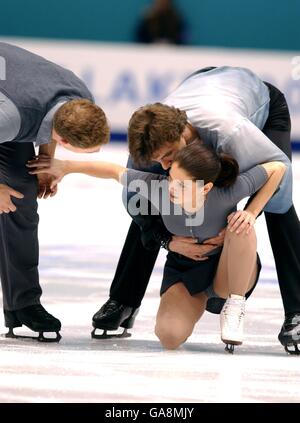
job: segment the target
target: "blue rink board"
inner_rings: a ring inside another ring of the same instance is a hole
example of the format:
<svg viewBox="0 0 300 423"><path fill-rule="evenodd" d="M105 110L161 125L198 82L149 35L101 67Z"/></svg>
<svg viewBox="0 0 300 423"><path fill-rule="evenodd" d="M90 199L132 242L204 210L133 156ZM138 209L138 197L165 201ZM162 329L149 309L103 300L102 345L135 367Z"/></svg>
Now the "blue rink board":
<svg viewBox="0 0 300 423"><path fill-rule="evenodd" d="M112 132L111 135L111 141L116 142L127 142L127 135L126 133L118 132ZM292 150L295 151L300 151L300 140L292 140Z"/></svg>

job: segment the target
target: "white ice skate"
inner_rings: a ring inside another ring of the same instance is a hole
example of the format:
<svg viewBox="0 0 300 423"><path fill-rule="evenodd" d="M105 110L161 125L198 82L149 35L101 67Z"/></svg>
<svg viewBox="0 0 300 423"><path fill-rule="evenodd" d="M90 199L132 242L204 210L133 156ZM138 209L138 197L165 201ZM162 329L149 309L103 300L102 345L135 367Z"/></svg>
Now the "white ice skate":
<svg viewBox="0 0 300 423"><path fill-rule="evenodd" d="M235 345L241 345L243 341L244 318L245 312L245 306L246 298L238 295L231 295L227 300L223 307L220 315L221 337L222 341L226 344L225 350L233 354Z"/></svg>

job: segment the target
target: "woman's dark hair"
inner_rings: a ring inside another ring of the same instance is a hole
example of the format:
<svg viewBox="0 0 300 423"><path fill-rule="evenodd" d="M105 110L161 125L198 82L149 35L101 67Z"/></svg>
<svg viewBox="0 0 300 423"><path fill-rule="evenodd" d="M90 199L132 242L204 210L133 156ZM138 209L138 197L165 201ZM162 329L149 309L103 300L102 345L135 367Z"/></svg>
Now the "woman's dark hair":
<svg viewBox="0 0 300 423"><path fill-rule="evenodd" d="M179 151L174 160L180 168L184 169L192 178L194 180L203 180L204 184L211 182L218 187L228 187L234 184L239 173L239 167L237 161L229 155L222 153L219 154L199 140L195 140Z"/></svg>

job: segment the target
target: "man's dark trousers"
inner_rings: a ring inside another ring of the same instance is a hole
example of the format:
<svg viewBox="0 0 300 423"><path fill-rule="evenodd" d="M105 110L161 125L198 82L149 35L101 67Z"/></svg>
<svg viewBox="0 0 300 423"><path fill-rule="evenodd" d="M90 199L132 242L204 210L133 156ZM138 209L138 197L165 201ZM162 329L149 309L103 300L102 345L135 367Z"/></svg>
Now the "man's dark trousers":
<svg viewBox="0 0 300 423"><path fill-rule="evenodd" d="M7 142L0 145L0 183L8 186L25 195L23 199L18 199L11 197L12 201L18 209L14 212L0 214L0 272L3 295L3 301L4 309L10 311L17 310L33 304L39 304L42 291L39 284L38 267L39 254L38 235L38 223L39 219L37 211L37 203L38 185L36 176L29 175L26 165L27 161L33 158L35 154L33 144L29 143Z"/></svg>

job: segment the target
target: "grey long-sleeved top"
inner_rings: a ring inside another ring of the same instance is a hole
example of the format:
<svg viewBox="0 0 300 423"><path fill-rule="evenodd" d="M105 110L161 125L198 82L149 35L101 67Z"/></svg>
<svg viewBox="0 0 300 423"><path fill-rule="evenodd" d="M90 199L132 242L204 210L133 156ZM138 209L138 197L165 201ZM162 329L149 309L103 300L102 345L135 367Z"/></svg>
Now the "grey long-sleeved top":
<svg viewBox="0 0 300 423"><path fill-rule="evenodd" d="M251 195L261 188L266 182L268 178L267 173L263 166L257 165L246 172L239 175L236 181L231 187L223 188L213 187L208 194L203 207L198 217L200 220L194 220L196 215L187 215L179 205L175 205L169 200L168 193L168 177L163 175L130 169L122 175L121 182L126 189L131 192L138 192L138 198L142 197L152 202L154 208L153 213L160 213L167 229L174 235L187 236L194 236L200 244L207 239L216 236L227 224L227 218L229 214L236 210L237 205L242 199ZM131 197L132 205L136 204L133 196ZM163 203L166 198L169 204Z"/></svg>

